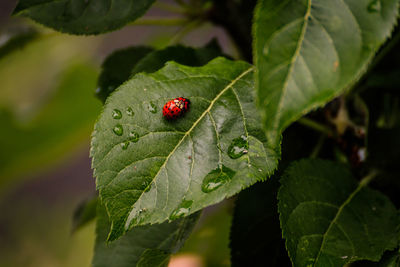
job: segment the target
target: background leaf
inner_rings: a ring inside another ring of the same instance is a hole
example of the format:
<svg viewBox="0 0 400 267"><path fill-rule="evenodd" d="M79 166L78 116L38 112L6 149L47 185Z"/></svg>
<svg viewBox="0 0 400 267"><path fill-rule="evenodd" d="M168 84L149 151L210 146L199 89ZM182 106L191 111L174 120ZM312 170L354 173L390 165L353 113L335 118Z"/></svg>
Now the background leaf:
<svg viewBox="0 0 400 267"><path fill-rule="evenodd" d="M48 27L50 27L58 31L73 34L85 35L102 33L111 31L119 28L143 15L155 0L131 0L127 1L119 0L76 1L62 0L19 0L18 4L13 13L23 16L28 17Z"/></svg>
<svg viewBox="0 0 400 267"><path fill-rule="evenodd" d="M398 0L377 1L365 0L338 0L321 2L313 0L280 1L276 0L261 0L257 8L254 25L255 48L254 55L254 60L257 67L256 81L258 104L262 111L262 120L266 130L268 139L277 146L282 132L289 124L310 110L324 104L356 81L361 75L379 47L389 35L395 23L398 10Z"/></svg>
<svg viewBox="0 0 400 267"><path fill-rule="evenodd" d="M146 249L141 256L139 261L138 262L137 267L160 267L167 266L169 261L170 255L162 250L156 249Z"/></svg>
<svg viewBox="0 0 400 267"><path fill-rule="evenodd" d="M84 64L74 64L64 73L58 89L51 98L28 123L21 123L6 109L0 110L0 121L2 126L2 130L0 134L0 144L1 148L0 157L0 171L1 175L0 184L2 191L6 185L15 182L12 178L18 175L32 173L60 159L59 156L65 152L78 147L85 141L89 139L91 128L96 116L100 109L100 104L95 102L89 89L94 87L97 75L96 70L91 66Z"/></svg>
<svg viewBox="0 0 400 267"><path fill-rule="evenodd" d="M11 53L16 50L24 48L24 47L32 41L39 37L40 35L37 31L33 29L29 29L24 32L19 33L9 39L7 42L0 46L0 59L10 53Z"/></svg>
<svg viewBox="0 0 400 267"><path fill-rule="evenodd" d="M358 184L354 179L349 171L341 165L332 162L319 160L302 160L291 165L281 180L282 185L278 195L279 203L278 207L280 215L281 225L287 248L292 261L295 266L325 266L329 265L340 266L350 262L366 259L375 261L379 260L385 250L392 249L397 245L397 238L396 229L398 220L396 209L387 197L377 191L365 187L365 180Z"/></svg>
<svg viewBox="0 0 400 267"><path fill-rule="evenodd" d="M117 51L110 55L104 62L102 67L103 69L99 79L99 87L96 92L96 95L104 102L107 97L120 85L134 75L140 72L152 73L162 68L167 61L174 61L181 64L191 66L201 66L205 64L215 57L222 56L223 54L217 42L213 40L203 48L191 48L180 45L172 46L161 50L151 51L154 49L143 47L133 47Z"/></svg>
<svg viewBox="0 0 400 267"><path fill-rule="evenodd" d="M140 72L152 73L160 69L164 66L166 62L170 61L174 61L180 64L190 66L200 66L204 65L214 58L220 56L224 56L216 40L215 39L202 48L196 48L186 47L181 45L171 46L164 49L155 51L149 54L140 61L133 69L132 74L136 74Z"/></svg>
<svg viewBox="0 0 400 267"><path fill-rule="evenodd" d="M172 63L167 64L163 69L153 74L140 74L122 85L109 99L93 133L91 154L98 189L113 223L109 239L114 240L132 226L163 222L168 219L172 220L192 213L232 195L260 180L264 180L276 166L276 152L267 149L265 139L253 101L253 66L243 62L234 62L219 57L203 67L188 67ZM188 97L191 102L190 111L182 118L176 121L168 121L163 118L161 109L168 100L179 96Z"/></svg>
<svg viewBox="0 0 400 267"><path fill-rule="evenodd" d="M170 223L165 223L156 225L137 227L128 232L127 234L111 244L107 244L106 241L111 224L108 218L107 212L104 206L99 203L97 211L96 240L95 249L95 254L93 258L93 267L107 267L111 266L115 267L136 266L140 261L143 266L148 266L149 261L153 257L164 259L168 255L175 252L181 247L193 228L200 214L194 214L188 217L180 219Z"/></svg>
<svg viewBox="0 0 400 267"><path fill-rule="evenodd" d="M74 232L82 227L96 218L96 212L98 204L98 197L96 196L82 202L81 202L75 210L73 215L72 226L72 232Z"/></svg>
<svg viewBox="0 0 400 267"><path fill-rule="evenodd" d="M140 47L131 47L124 49L118 50L113 53L107 57L104 61L102 65L102 70L98 80L98 87L96 90L96 96L104 102L111 93L124 82L130 78L132 70L137 63L144 57L148 54L154 50L148 47Z"/></svg>

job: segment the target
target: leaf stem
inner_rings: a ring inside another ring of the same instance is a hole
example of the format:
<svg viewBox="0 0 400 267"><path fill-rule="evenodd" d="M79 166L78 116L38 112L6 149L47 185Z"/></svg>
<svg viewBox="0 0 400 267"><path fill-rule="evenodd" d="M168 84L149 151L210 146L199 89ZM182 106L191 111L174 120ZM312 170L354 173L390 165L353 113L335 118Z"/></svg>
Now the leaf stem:
<svg viewBox="0 0 400 267"><path fill-rule="evenodd" d="M367 186L379 173L379 171L375 169L373 169L368 175L363 178L362 179L360 182L360 186L363 187Z"/></svg>
<svg viewBox="0 0 400 267"><path fill-rule="evenodd" d="M189 22L186 26L184 26L171 38L170 45L176 44L177 43L181 41L183 37L196 28L204 22L203 20L199 19Z"/></svg>
<svg viewBox="0 0 400 267"><path fill-rule="evenodd" d="M302 125L314 130L322 133L328 136L333 137L336 135L331 129L320 123L310 119L306 117L301 117L297 122Z"/></svg>
<svg viewBox="0 0 400 267"><path fill-rule="evenodd" d="M185 18L175 18L155 17L145 17L147 18L142 18L132 22L127 25L142 26L177 26L186 24L189 20Z"/></svg>
<svg viewBox="0 0 400 267"><path fill-rule="evenodd" d="M316 145L310 155L310 158L317 158L318 154L320 153L321 149L322 148L326 138L326 137L325 133L324 135L320 135L319 139L318 140Z"/></svg>

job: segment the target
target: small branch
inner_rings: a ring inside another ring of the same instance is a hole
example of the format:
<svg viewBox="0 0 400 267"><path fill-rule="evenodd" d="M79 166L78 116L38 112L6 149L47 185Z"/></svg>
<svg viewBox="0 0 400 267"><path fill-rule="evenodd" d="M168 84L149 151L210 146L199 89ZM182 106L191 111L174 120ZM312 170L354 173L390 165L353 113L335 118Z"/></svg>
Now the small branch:
<svg viewBox="0 0 400 267"><path fill-rule="evenodd" d="M190 22L185 26L183 27L171 38L171 40L169 44L172 45L177 43L181 41L183 37L196 28L203 23L203 20L194 20Z"/></svg>
<svg viewBox="0 0 400 267"><path fill-rule="evenodd" d="M322 133L328 136L333 137L337 135L328 127L322 124L305 117L301 117L297 122L302 125L314 130Z"/></svg>
<svg viewBox="0 0 400 267"><path fill-rule="evenodd" d="M175 18L155 17L145 17L132 22L127 25L136 26L178 26L183 25L188 23L188 19L184 18Z"/></svg>

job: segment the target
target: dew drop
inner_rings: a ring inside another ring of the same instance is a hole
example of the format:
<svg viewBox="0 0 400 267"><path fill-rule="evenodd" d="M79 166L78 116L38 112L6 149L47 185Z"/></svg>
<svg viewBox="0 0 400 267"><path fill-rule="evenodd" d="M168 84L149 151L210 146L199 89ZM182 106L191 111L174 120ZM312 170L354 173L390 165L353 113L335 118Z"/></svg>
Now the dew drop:
<svg viewBox="0 0 400 267"><path fill-rule="evenodd" d="M370 2L367 9L368 9L368 12L373 13L382 11L381 10L381 1L379 0L374 0Z"/></svg>
<svg viewBox="0 0 400 267"><path fill-rule="evenodd" d="M213 191L217 189L223 185L227 182L234 176L236 172L233 170L223 165L220 166L222 167L219 167L213 170L207 174L203 180L201 188L204 193L208 193Z"/></svg>
<svg viewBox="0 0 400 267"><path fill-rule="evenodd" d="M131 142L128 141L121 143L121 146L123 150L126 150L128 147L130 143Z"/></svg>
<svg viewBox="0 0 400 267"><path fill-rule="evenodd" d="M139 134L133 131L132 130L129 134L129 137L130 141L135 143L138 142L139 138Z"/></svg>
<svg viewBox="0 0 400 267"><path fill-rule="evenodd" d="M115 108L112 112L112 117L115 119L120 119L122 118L122 114L120 110L116 109Z"/></svg>
<svg viewBox="0 0 400 267"><path fill-rule="evenodd" d="M118 124L115 126L114 125L113 131L116 135L121 136L123 133L123 129L122 125Z"/></svg>
<svg viewBox="0 0 400 267"><path fill-rule="evenodd" d="M130 116L134 116L134 112L132 108L130 107L128 107L126 111L127 115Z"/></svg>
<svg viewBox="0 0 400 267"><path fill-rule="evenodd" d="M191 206L192 206L193 202L192 200L183 200L179 206L179 207L174 210L171 214L169 218L170 220L174 220L185 216L185 215L189 214Z"/></svg>
<svg viewBox="0 0 400 267"><path fill-rule="evenodd" d="M228 154L232 159L236 159L242 156L243 155L248 153L248 149L249 147L247 139L247 137L243 135L241 137L233 139L228 149Z"/></svg>
<svg viewBox="0 0 400 267"><path fill-rule="evenodd" d="M152 113L156 113L157 112L157 108L155 104L152 102L151 101L148 105L148 110Z"/></svg>

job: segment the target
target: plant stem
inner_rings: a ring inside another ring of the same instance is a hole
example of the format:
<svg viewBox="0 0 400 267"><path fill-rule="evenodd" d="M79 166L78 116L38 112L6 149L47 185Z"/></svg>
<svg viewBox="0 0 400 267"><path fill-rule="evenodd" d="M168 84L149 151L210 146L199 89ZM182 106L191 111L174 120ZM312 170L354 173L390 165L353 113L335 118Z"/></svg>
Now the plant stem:
<svg viewBox="0 0 400 267"><path fill-rule="evenodd" d="M362 186L363 187L368 185L379 173L379 171L375 169L373 169L368 175L363 178L362 179L360 182L360 186Z"/></svg>
<svg viewBox="0 0 400 267"><path fill-rule="evenodd" d="M170 45L180 42L183 37L196 28L203 23L203 20L194 20L190 22L185 26L183 27L171 38Z"/></svg>
<svg viewBox="0 0 400 267"><path fill-rule="evenodd" d="M308 118L304 117L301 117L297 122L302 125L317 131L322 133L328 136L334 137L335 135L335 133L329 128L322 124Z"/></svg>
<svg viewBox="0 0 400 267"><path fill-rule="evenodd" d="M320 136L315 147L314 148L309 157L312 158L316 158L320 152L323 145L325 141L326 137L325 133L324 135L320 135Z"/></svg>
<svg viewBox="0 0 400 267"><path fill-rule="evenodd" d="M127 25L142 26L177 26L186 24L189 20L185 18L175 18L155 17L145 17L147 18L142 18L132 22Z"/></svg>

